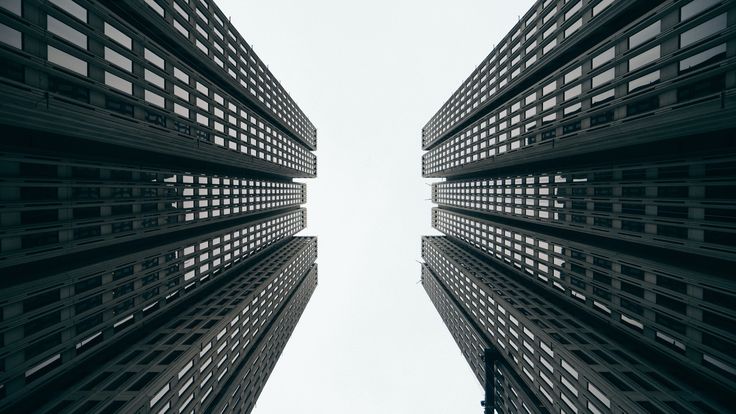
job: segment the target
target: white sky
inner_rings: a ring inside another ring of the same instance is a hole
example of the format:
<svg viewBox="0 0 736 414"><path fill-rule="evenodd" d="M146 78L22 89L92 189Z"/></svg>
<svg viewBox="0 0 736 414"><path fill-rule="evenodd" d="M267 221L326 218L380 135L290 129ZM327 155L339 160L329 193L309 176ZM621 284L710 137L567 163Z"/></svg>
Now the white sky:
<svg viewBox="0 0 736 414"><path fill-rule="evenodd" d="M421 128L533 3L529 0L485 0L423 1L377 0L362 2L339 0L215 0L318 128L318 180L308 180L308 235L319 236L319 285L258 401L254 414L315 413L424 413L481 413L482 390L420 284L420 235L433 233L430 226L430 189L421 177Z"/></svg>

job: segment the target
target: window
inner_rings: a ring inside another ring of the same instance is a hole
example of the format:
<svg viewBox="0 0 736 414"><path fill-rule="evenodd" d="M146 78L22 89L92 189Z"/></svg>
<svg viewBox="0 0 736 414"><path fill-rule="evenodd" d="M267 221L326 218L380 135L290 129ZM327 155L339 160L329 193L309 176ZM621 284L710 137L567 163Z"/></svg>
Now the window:
<svg viewBox="0 0 736 414"><path fill-rule="evenodd" d="M176 67L174 67L174 76L179 80L188 85L189 83L189 78L188 74Z"/></svg>
<svg viewBox="0 0 736 414"><path fill-rule="evenodd" d="M105 72L105 84L116 89L128 94L132 94L132 83L124 79L109 72Z"/></svg>
<svg viewBox="0 0 736 414"><path fill-rule="evenodd" d="M561 363L562 368L566 371L573 377L577 380L579 376L578 377L578 372L569 364L563 359L562 358Z"/></svg>
<svg viewBox="0 0 736 414"><path fill-rule="evenodd" d="M50 0L48 1L71 15L76 18L86 23L87 21L87 10L72 0ZM20 3L20 1L17 2Z"/></svg>
<svg viewBox="0 0 736 414"><path fill-rule="evenodd" d="M593 16L597 16L600 12L604 10L613 3L614 0L601 0L597 5L593 7L593 11L592 12Z"/></svg>
<svg viewBox="0 0 736 414"><path fill-rule="evenodd" d="M598 389L591 383L588 383L588 391L590 391L595 397L609 408L611 407L610 400L607 396L606 396Z"/></svg>
<svg viewBox="0 0 736 414"><path fill-rule="evenodd" d="M105 21L104 28L104 32L106 36L107 36L121 45L129 49L132 49L132 42L131 38L124 34L119 30L113 26L106 22Z"/></svg>
<svg viewBox="0 0 736 414"><path fill-rule="evenodd" d="M22 14L22 5L21 0L5 0L0 2L0 7L1 7L19 16L23 15ZM1 36L0 40L4 40Z"/></svg>
<svg viewBox="0 0 736 414"><path fill-rule="evenodd" d="M164 59L159 56L154 52L147 48L145 48L144 51L144 56L147 61L157 66L162 69L165 69L165 63Z"/></svg>
<svg viewBox="0 0 736 414"><path fill-rule="evenodd" d="M681 73L695 68L709 64L722 59L726 56L726 44L722 44L694 55L680 61L679 65L679 69Z"/></svg>
<svg viewBox="0 0 736 414"><path fill-rule="evenodd" d="M553 97L543 102L542 106L542 110L545 111L554 107L557 103L557 98L555 97Z"/></svg>
<svg viewBox="0 0 736 414"><path fill-rule="evenodd" d="M680 34L680 47L683 48L708 37L726 28L727 26L727 16L725 12L687 31Z"/></svg>
<svg viewBox="0 0 736 414"><path fill-rule="evenodd" d="M651 39L660 34L661 28L661 21L656 21L633 35L629 37L629 49L632 49L645 42Z"/></svg>
<svg viewBox="0 0 736 414"><path fill-rule="evenodd" d="M582 67L578 67L570 71L564 75L564 84L567 84L572 81L579 78L582 74Z"/></svg>
<svg viewBox="0 0 736 414"><path fill-rule="evenodd" d="M581 27L582 27L582 17L568 27L565 31L565 38L567 38Z"/></svg>
<svg viewBox="0 0 736 414"><path fill-rule="evenodd" d="M661 49L659 45L658 45L630 59L629 60L629 71L633 71L642 67L660 58L660 51Z"/></svg>
<svg viewBox="0 0 736 414"><path fill-rule="evenodd" d="M595 88L610 81L614 79L615 68L612 68L592 78L592 88Z"/></svg>
<svg viewBox="0 0 736 414"><path fill-rule="evenodd" d="M155 1L157 0L145 0L148 6L150 7L161 16L163 17L164 15L164 9Z"/></svg>
<svg viewBox="0 0 736 414"><path fill-rule="evenodd" d="M581 9L582 5L582 1L578 1L575 5L570 8L565 14L565 20L567 20L572 16L579 10Z"/></svg>
<svg viewBox="0 0 736 414"><path fill-rule="evenodd" d="M164 97L153 92L148 90L145 90L145 100L150 103L154 105L156 105L162 108L165 108L165 101Z"/></svg>
<svg viewBox="0 0 736 414"><path fill-rule="evenodd" d="M10 46L20 49L22 49L22 36L21 32L7 26L0 24L0 41Z"/></svg>
<svg viewBox="0 0 736 414"><path fill-rule="evenodd" d="M179 85L174 85L174 92L176 96L186 101L190 100L189 99L189 93L185 89L178 86Z"/></svg>
<svg viewBox="0 0 736 414"><path fill-rule="evenodd" d="M681 21L685 21L722 2L721 0L694 0L689 3L680 9L680 17Z"/></svg>
<svg viewBox="0 0 736 414"><path fill-rule="evenodd" d="M628 91L631 92L635 90L649 85L656 82L660 79L660 71L658 70L645 75L640 77L629 82L628 87Z"/></svg>
<svg viewBox="0 0 736 414"><path fill-rule="evenodd" d="M73 28L51 16L47 16L47 30L52 33L83 49L87 49L87 36Z"/></svg>
<svg viewBox="0 0 736 414"><path fill-rule="evenodd" d="M144 76L145 80L162 89L165 89L165 85L164 78L157 74L147 69L145 69Z"/></svg>
<svg viewBox="0 0 736 414"><path fill-rule="evenodd" d="M592 70L612 60L615 56L615 46L613 46L608 49L602 52L592 59Z"/></svg>
<svg viewBox="0 0 736 414"><path fill-rule="evenodd" d="M186 118L189 118L189 109L179 104L174 103L174 112L179 115Z"/></svg>
<svg viewBox="0 0 736 414"><path fill-rule="evenodd" d="M564 101L567 101L575 97L579 96L582 92L582 86L579 84L569 89L564 92Z"/></svg>
<svg viewBox="0 0 736 414"><path fill-rule="evenodd" d="M104 52L106 60L111 63L129 72L132 72L132 61L126 57L117 52L112 49L105 47Z"/></svg>
<svg viewBox="0 0 736 414"><path fill-rule="evenodd" d="M55 48L49 45L47 51L48 55L47 56L49 62L56 64L84 76L88 76L87 69L87 62Z"/></svg>
<svg viewBox="0 0 736 414"><path fill-rule="evenodd" d="M189 33L187 29L180 23L179 24L178 20L174 19L173 22L175 29L181 34L185 37L189 38Z"/></svg>

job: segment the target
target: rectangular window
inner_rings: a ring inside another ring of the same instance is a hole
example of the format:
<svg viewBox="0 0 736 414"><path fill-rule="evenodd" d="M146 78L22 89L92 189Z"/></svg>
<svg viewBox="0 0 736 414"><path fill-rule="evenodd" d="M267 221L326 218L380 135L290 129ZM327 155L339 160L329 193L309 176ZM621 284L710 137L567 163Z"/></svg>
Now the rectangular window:
<svg viewBox="0 0 736 414"><path fill-rule="evenodd" d="M659 35L661 31L661 21L656 21L633 35L629 37L629 49L632 49Z"/></svg>
<svg viewBox="0 0 736 414"><path fill-rule="evenodd" d="M577 11L581 9L582 5L582 1L578 1L575 5L570 8L565 14L565 20L567 20L574 15Z"/></svg>
<svg viewBox="0 0 736 414"><path fill-rule="evenodd" d="M189 33L187 29L180 23L179 24L178 20L174 19L173 22L175 28L179 33L185 37L189 38Z"/></svg>
<svg viewBox="0 0 736 414"><path fill-rule="evenodd" d="M726 43L722 44L689 57L680 61L679 66L679 70L681 73L698 67L707 65L723 59L726 55Z"/></svg>
<svg viewBox="0 0 736 414"><path fill-rule="evenodd" d="M0 2L0 8L3 8L19 16L23 15L22 14L22 5L21 0L4 0ZM4 39L0 38L0 42Z"/></svg>
<svg viewBox="0 0 736 414"><path fill-rule="evenodd" d="M157 74L147 69L145 69L144 76L145 80L162 89L165 89L165 83L164 78Z"/></svg>
<svg viewBox="0 0 736 414"><path fill-rule="evenodd" d="M592 80L592 88L595 88L608 82L614 79L615 68L612 68L600 74L593 77Z"/></svg>
<svg viewBox="0 0 736 414"><path fill-rule="evenodd" d="M609 90L601 93L592 97L592 102L591 100L592 105L594 105L602 103L614 98L614 93L615 95L614 88Z"/></svg>
<svg viewBox="0 0 736 414"><path fill-rule="evenodd" d="M188 85L189 83L189 78L188 74L176 67L174 67L174 74L175 78Z"/></svg>
<svg viewBox="0 0 736 414"><path fill-rule="evenodd" d="M574 368L563 359L561 361L561 365L563 369L564 369L577 380L579 378L578 373Z"/></svg>
<svg viewBox="0 0 736 414"><path fill-rule="evenodd" d="M582 27L582 17L568 27L565 31L565 37L567 40L567 38L581 27Z"/></svg>
<svg viewBox="0 0 736 414"><path fill-rule="evenodd" d="M176 96L186 101L189 101L189 93L185 89L178 86L179 85L174 85L174 92Z"/></svg>
<svg viewBox="0 0 736 414"><path fill-rule="evenodd" d="M599 390L591 383L588 383L588 391L589 391L600 401L609 408L611 407L610 400L610 399Z"/></svg>
<svg viewBox="0 0 736 414"><path fill-rule="evenodd" d="M105 72L105 84L120 91L124 92L128 94L132 94L132 83L124 79L109 72Z"/></svg>
<svg viewBox="0 0 736 414"><path fill-rule="evenodd" d="M557 98L555 97L553 97L543 102L542 106L542 110L545 111L554 107L557 103Z"/></svg>
<svg viewBox="0 0 736 414"><path fill-rule="evenodd" d="M104 24L104 31L105 35L121 45L128 49L132 49L132 39L119 30L113 26L106 22Z"/></svg>
<svg viewBox="0 0 736 414"><path fill-rule="evenodd" d="M660 72L661 71L657 70L633 80L629 82L628 87L628 91L631 92L637 89L648 86L656 82L660 79Z"/></svg>
<svg viewBox="0 0 736 414"><path fill-rule="evenodd" d="M164 97L153 92L148 90L145 90L145 100L150 103L154 105L158 106L162 108L165 108L165 101Z"/></svg>
<svg viewBox="0 0 736 414"><path fill-rule="evenodd" d="M727 27L727 16L725 12L687 31L680 34L680 47L683 48L702 40L714 34L723 30Z"/></svg>
<svg viewBox="0 0 736 414"><path fill-rule="evenodd" d="M150 7L157 13L161 16L164 17L164 9L155 1L157 0L145 0L146 4Z"/></svg>
<svg viewBox="0 0 736 414"><path fill-rule="evenodd" d="M564 101L567 101L578 96L582 93L582 86L579 84L569 89L564 92Z"/></svg>
<svg viewBox="0 0 736 414"><path fill-rule="evenodd" d="M47 56L49 62L56 64L84 76L88 76L87 67L87 62L55 48L49 45L47 51L48 55Z"/></svg>
<svg viewBox="0 0 736 414"><path fill-rule="evenodd" d="M87 50L87 36L73 28L49 15L47 17L47 30L52 33L73 44L83 49Z"/></svg>
<svg viewBox="0 0 736 414"><path fill-rule="evenodd" d="M183 117L188 118L189 118L189 109L183 106L176 103L174 105L174 109L175 113Z"/></svg>
<svg viewBox="0 0 736 414"><path fill-rule="evenodd" d="M592 59L592 70L614 59L615 55L615 46L613 46L608 49L602 52L596 56Z"/></svg>
<svg viewBox="0 0 736 414"><path fill-rule="evenodd" d="M78 5L75 1L71 0L49 0L49 2L53 4L68 13L72 16L86 23L87 21L87 13L86 9ZM20 1L17 2L20 4Z"/></svg>
<svg viewBox="0 0 736 414"><path fill-rule="evenodd" d="M145 48L144 51L144 56L147 61L157 66L163 70L164 68L165 70L165 63L164 59L159 56L154 52L147 48Z"/></svg>
<svg viewBox="0 0 736 414"><path fill-rule="evenodd" d="M661 54L661 49L659 45L658 45L630 59L629 60L629 71L633 71L647 65L652 62L660 58Z"/></svg>
<svg viewBox="0 0 736 414"><path fill-rule="evenodd" d="M14 47L18 49L22 49L22 36L21 32L7 26L0 24L0 41L10 46Z"/></svg>
<svg viewBox="0 0 736 414"><path fill-rule="evenodd" d="M568 84L568 83L581 77L582 75L582 67L578 67L570 71L564 75L564 84Z"/></svg>
<svg viewBox="0 0 736 414"><path fill-rule="evenodd" d="M680 20L685 21L709 9L722 2L722 0L694 0L689 3L680 9Z"/></svg>
<svg viewBox="0 0 736 414"><path fill-rule="evenodd" d="M110 48L105 47L104 51L105 59L109 62L129 72L132 72L132 61L126 57Z"/></svg>
<svg viewBox="0 0 736 414"><path fill-rule="evenodd" d="M597 5L593 7L593 11L592 12L593 16L597 16L598 14L604 10L614 2L614 0L601 0Z"/></svg>
<svg viewBox="0 0 736 414"><path fill-rule="evenodd" d="M557 44L557 40L555 39L553 39L545 45L543 49L543 54L545 54L555 47Z"/></svg>

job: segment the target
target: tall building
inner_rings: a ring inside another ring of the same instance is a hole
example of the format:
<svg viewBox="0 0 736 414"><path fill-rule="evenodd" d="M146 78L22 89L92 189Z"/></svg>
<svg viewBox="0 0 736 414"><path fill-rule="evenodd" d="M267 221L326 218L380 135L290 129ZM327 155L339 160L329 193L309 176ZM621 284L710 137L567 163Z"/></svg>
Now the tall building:
<svg viewBox="0 0 736 414"><path fill-rule="evenodd" d="M0 128L0 275L0 412L80 413L85 412L250 412L317 284L316 238L293 236L306 227L306 187L293 178L316 177L316 129L212 0L0 0Z"/></svg>
<svg viewBox="0 0 736 414"><path fill-rule="evenodd" d="M736 390L736 172L736 2L713 0L538 0L423 128L423 176L445 179L432 184L432 225L446 236L423 238L422 284L486 393L485 412L514 413L721 413L734 411Z"/></svg>

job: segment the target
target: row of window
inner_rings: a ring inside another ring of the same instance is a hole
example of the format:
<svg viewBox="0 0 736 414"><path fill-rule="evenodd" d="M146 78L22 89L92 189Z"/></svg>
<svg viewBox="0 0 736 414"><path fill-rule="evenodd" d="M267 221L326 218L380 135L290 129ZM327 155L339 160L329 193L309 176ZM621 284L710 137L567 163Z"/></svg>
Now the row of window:
<svg viewBox="0 0 736 414"><path fill-rule="evenodd" d="M75 166L67 167L68 162L50 163L46 160L40 163L25 159L19 161L5 158L6 167L7 207L2 214L5 225L0 234L0 251L6 264L13 260L34 260L34 252L45 255L66 253L75 248L86 249L110 241L112 235L116 243L127 237L137 237L142 230L149 234L154 231L179 228L183 224L204 222L258 212L298 206L306 201L305 184L188 174L151 170L131 170L74 162ZM56 252L49 252L49 248L56 248Z"/></svg>
<svg viewBox="0 0 736 414"><path fill-rule="evenodd" d="M610 126L612 122L624 117L639 116L661 107L659 95L646 92L650 86L660 82L668 66L678 67L676 71L671 71L668 88L677 90L677 100L667 105L675 105L725 89L723 74L718 74L704 81L689 80L685 74L713 64L726 57L726 44L716 36L727 28L726 12L713 17L709 15L696 20L679 23L676 29L664 38L658 38L656 46L651 44L661 31L661 19L647 25L648 19L629 30L624 36L611 39L608 44L584 54L574 63L545 79L425 154L423 158L423 174L437 174L456 169L567 134L576 134L583 130ZM663 45L668 45L673 37L679 36L680 49L670 48L672 52L662 55ZM616 108L626 108L617 114Z"/></svg>
<svg viewBox="0 0 736 414"><path fill-rule="evenodd" d="M266 66L224 16L213 2L211 6L204 2L192 3L177 0L160 5L157 0L145 0L145 4L169 24L195 47L220 67L235 82L252 96L263 104L275 115L295 131L304 140L312 146L316 145L316 129Z"/></svg>
<svg viewBox="0 0 736 414"><path fill-rule="evenodd" d="M540 59L563 44L586 23L596 17L613 4L613 0L589 1L579 0L539 0L516 26L493 50L455 93L448 100L423 128L423 145L427 145L439 139L442 135L488 100L505 90L507 86L523 72L535 66Z"/></svg>
<svg viewBox="0 0 736 414"><path fill-rule="evenodd" d="M713 158L703 162L648 164L647 169L637 166L632 168L568 171L560 171L556 173L434 183L432 201L442 205L543 222L568 227L578 228L585 226L603 230L616 236L641 241L644 236L648 243L661 244L669 248L684 249L683 240L689 240L686 251L698 246L704 254L718 250L719 255L733 248L736 216L732 198L736 196L732 182L734 172L728 167L733 161L727 158Z"/></svg>

